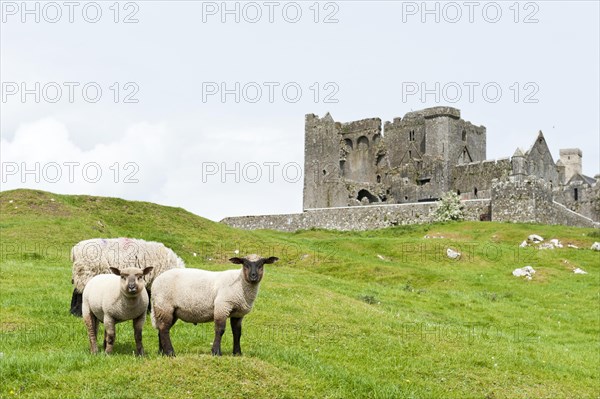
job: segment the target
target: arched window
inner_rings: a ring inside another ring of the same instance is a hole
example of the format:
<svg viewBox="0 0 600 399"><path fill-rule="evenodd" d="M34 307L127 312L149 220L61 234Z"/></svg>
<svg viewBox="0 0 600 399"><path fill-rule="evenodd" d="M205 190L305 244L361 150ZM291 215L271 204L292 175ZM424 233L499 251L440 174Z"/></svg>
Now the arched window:
<svg viewBox="0 0 600 399"><path fill-rule="evenodd" d="M344 138L344 144L347 151L352 151L353 149L353 143L351 139L346 138L345 140Z"/></svg>
<svg viewBox="0 0 600 399"><path fill-rule="evenodd" d="M369 146L369 141L367 137L366 136L362 136L358 138L357 143L357 147L359 151L363 151L368 150Z"/></svg>
<svg viewBox="0 0 600 399"><path fill-rule="evenodd" d="M368 201L368 203L379 202L379 199L375 196L371 194L368 190L363 189L358 192L358 196L357 197L358 201L363 202L363 200Z"/></svg>
<svg viewBox="0 0 600 399"><path fill-rule="evenodd" d="M466 139L467 135L466 130L463 129L462 134L462 141L466 141Z"/></svg>

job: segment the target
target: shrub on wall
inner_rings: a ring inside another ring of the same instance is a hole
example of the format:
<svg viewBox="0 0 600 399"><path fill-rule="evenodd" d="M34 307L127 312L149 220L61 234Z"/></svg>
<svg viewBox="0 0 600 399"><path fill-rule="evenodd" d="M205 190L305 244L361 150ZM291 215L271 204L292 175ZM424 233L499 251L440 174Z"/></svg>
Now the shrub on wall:
<svg viewBox="0 0 600 399"><path fill-rule="evenodd" d="M439 206L434 212L434 219L436 222L457 221L463 220L464 215L462 210L463 208L460 201L460 197L454 192L448 192L443 195L440 201L438 201Z"/></svg>

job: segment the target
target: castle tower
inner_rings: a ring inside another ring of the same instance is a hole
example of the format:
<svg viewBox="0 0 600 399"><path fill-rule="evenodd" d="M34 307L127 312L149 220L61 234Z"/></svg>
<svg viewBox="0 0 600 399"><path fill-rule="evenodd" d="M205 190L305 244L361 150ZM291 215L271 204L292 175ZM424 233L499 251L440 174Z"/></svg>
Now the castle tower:
<svg viewBox="0 0 600 399"><path fill-rule="evenodd" d="M460 119L460 110L449 107L432 107L422 111L425 120L426 142L426 151L428 155L442 159L446 162L454 161L454 157L458 158L458 152L463 150L455 147L459 147L455 143L454 137L451 137L454 130L454 126L457 120Z"/></svg>
<svg viewBox="0 0 600 399"><path fill-rule="evenodd" d="M339 124L335 122L328 112L322 119L312 113L305 116L305 145L304 178L303 209L346 206L348 194L344 184L341 180L340 155L340 141Z"/></svg>
<svg viewBox="0 0 600 399"><path fill-rule="evenodd" d="M564 179L561 183L566 184L574 175L582 173L582 151L578 148L571 148L569 149L560 149L559 152L560 156L560 160L564 166L565 169L564 174Z"/></svg>

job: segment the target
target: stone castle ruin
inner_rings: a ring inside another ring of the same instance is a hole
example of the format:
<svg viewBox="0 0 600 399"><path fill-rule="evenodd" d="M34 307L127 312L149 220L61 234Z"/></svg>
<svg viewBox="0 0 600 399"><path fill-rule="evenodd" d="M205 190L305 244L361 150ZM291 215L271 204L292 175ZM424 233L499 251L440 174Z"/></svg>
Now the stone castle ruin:
<svg viewBox="0 0 600 399"><path fill-rule="evenodd" d="M599 227L600 218L600 174L592 178L582 174L582 153L580 149L560 149L560 160L555 163L541 130L527 151L517 148L512 156L496 160L486 160L486 128L461 119L460 110L449 107L435 107L409 113L384 124L378 117L345 123L336 122L329 113L321 118L311 113L305 116L305 158L303 204L304 212L300 214L227 218L223 222L241 228L267 228L291 231L302 228L319 227L346 230L376 228L390 225L428 222L439 198L448 191L455 191L464 202L466 219L531 222Z"/></svg>

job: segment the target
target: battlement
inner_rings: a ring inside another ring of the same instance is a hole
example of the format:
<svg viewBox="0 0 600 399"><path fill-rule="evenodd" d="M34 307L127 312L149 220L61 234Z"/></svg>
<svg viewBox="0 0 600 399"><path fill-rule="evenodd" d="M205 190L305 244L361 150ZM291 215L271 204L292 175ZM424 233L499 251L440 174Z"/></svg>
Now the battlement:
<svg viewBox="0 0 600 399"><path fill-rule="evenodd" d="M560 157L574 155L581 157L582 157L582 153L581 149L577 148L569 148L565 149L560 149L559 152Z"/></svg>

